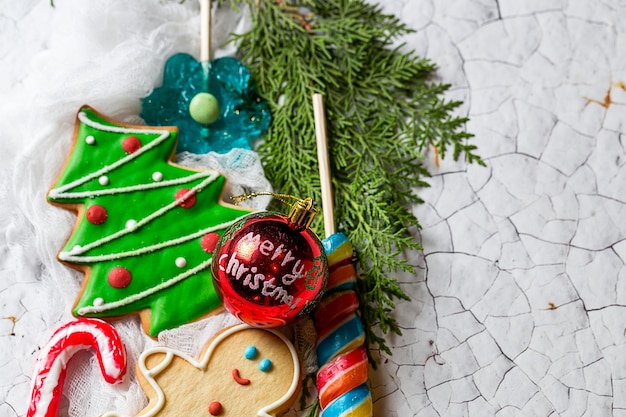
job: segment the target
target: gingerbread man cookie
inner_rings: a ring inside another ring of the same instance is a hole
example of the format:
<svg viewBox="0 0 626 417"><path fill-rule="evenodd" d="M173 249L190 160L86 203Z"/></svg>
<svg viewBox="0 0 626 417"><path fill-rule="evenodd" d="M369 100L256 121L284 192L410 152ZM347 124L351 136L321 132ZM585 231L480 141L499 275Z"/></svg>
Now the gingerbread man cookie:
<svg viewBox="0 0 626 417"><path fill-rule="evenodd" d="M297 354L291 342L279 332L242 325L237 325L224 330L211 340L198 360L178 351L162 347L151 349L143 353L138 362L140 382L150 399L148 406L136 417L214 416L229 417L273 417L286 410L296 397L300 386L300 367Z"/></svg>

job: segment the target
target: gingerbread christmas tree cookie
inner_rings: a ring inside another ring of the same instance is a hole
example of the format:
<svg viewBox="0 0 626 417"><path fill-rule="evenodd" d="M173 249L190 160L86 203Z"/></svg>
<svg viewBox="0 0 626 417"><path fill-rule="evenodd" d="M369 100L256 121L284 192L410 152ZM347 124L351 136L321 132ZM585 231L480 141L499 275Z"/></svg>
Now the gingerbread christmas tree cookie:
<svg viewBox="0 0 626 417"><path fill-rule="evenodd" d="M197 171L172 163L178 129L171 127L130 126L111 120L84 106L78 114L73 147L62 173L48 194L49 202L77 211L78 219L74 231L58 255L58 259L86 273L82 288L72 312L79 317L114 317L136 312L140 313L144 328L152 337L165 329L172 328L199 318L219 308L221 304L213 286L209 269L215 244L226 227L250 212L221 202L225 178L215 171Z"/></svg>

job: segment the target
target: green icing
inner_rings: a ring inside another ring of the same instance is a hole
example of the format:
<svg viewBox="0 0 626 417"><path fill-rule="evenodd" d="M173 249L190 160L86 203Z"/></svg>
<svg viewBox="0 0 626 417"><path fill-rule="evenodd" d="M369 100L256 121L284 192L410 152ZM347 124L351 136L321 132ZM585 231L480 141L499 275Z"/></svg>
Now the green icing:
<svg viewBox="0 0 626 417"><path fill-rule="evenodd" d="M211 254L201 248L201 239L208 231L222 235L227 226L250 212L219 204L225 179L211 171L202 173L168 163L176 144L176 128L127 127L107 119L85 106L80 112L74 147L66 166L48 196L49 201L56 203L83 204L85 209L74 231L59 255L60 259L73 264L90 266L91 270L83 286L84 290L75 305L74 314L78 316L113 317L150 308L149 334L154 337L161 331L192 321L219 307L221 303L213 286L210 271ZM108 281L109 271L118 266L128 269L132 275L131 283L125 288L113 288ZM188 209L174 203L177 190L198 187L195 204ZM108 216L104 224L92 225L86 218L87 208L98 204L106 209ZM141 149L130 156L123 151L122 142L129 136L136 136L142 143ZM141 225L132 232L125 227L130 219ZM180 268L175 262L180 256L186 259L186 265ZM108 179L108 185L101 185L98 179L104 174ZM154 172L162 174L159 182L152 178ZM91 145L85 140L91 135L96 141ZM72 251L77 246L83 247L82 251ZM115 193L107 194L107 190L118 189ZM168 184L173 180L181 183Z"/></svg>

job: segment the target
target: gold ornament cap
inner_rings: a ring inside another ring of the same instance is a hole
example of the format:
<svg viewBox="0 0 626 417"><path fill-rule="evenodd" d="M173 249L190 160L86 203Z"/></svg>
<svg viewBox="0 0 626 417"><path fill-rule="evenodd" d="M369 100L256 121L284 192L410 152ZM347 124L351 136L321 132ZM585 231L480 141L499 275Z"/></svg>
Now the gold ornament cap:
<svg viewBox="0 0 626 417"><path fill-rule="evenodd" d="M233 200L235 205L250 198L263 195L269 195L290 206L292 208L286 218L298 228L309 228L318 211L314 201L310 196L304 199L284 194L278 194L271 192L260 192L258 193L252 193L243 195L233 196L230 198ZM296 200L295 203L290 203L288 199Z"/></svg>
<svg viewBox="0 0 626 417"><path fill-rule="evenodd" d="M313 201L312 198L309 197L303 200L298 200L291 205L291 209L288 215L289 220L298 226L305 228L309 228L313 220L317 214L318 210Z"/></svg>

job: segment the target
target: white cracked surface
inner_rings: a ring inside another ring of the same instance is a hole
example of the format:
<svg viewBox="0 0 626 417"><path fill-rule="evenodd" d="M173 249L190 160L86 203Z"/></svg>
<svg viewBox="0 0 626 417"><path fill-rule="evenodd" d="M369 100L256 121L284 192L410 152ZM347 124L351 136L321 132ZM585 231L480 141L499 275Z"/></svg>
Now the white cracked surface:
<svg viewBox="0 0 626 417"><path fill-rule="evenodd" d="M399 277L411 300L398 303L396 313L404 335L389 335L393 356L382 354L379 367L370 377L376 416L626 416L626 152L626 2L619 0L446 0L381 0L384 10L400 17L417 31L404 39L406 47L438 63L437 79L453 85L448 97L465 101L459 113L470 117L468 125L487 167L480 167L444 160L438 168L428 156L433 175L430 188L418 190L425 203L413 208L423 227L420 233L424 253L407 255L419 273ZM167 4L176 26L150 33L166 15L163 5L147 0L122 15L116 10L120 1L94 3L93 9L71 14L74 24L66 26L70 7L81 7L79 1L59 0L56 11L32 0L0 7L0 90L3 95L0 149L5 157L0 172L2 199L0 225L0 416L25 416L34 355L55 327L68 320L79 277L53 259L73 225L72 215L47 206L42 198L63 161L33 151L50 133L60 137L49 149L62 155L71 138L72 117L80 103L70 93L93 86L80 97L114 116L130 118L137 113L137 99L158 80L162 61L147 62L124 42L136 31L164 37L157 52L164 56L177 50L175 45L193 42L192 5ZM127 55L125 70L151 76L138 76L139 83L119 85L106 77L106 54ZM93 51L69 36L86 31L99 21L107 21L109 34ZM131 410L140 409L124 391L134 389L129 382L119 391L109 391L117 408ZM135 321L122 328L134 351L152 343L140 337ZM88 383L99 375L85 366L69 375ZM77 53L102 67L102 72L72 58ZM9 175L17 162L27 168L18 179ZM92 416L108 410L85 404ZM147 21L138 27L131 24L143 12ZM43 218L60 231L40 228ZM6 121L23 120L10 129ZM38 119L34 108L50 119ZM65 64L42 68L40 63ZM67 78L78 70L83 77Z"/></svg>

